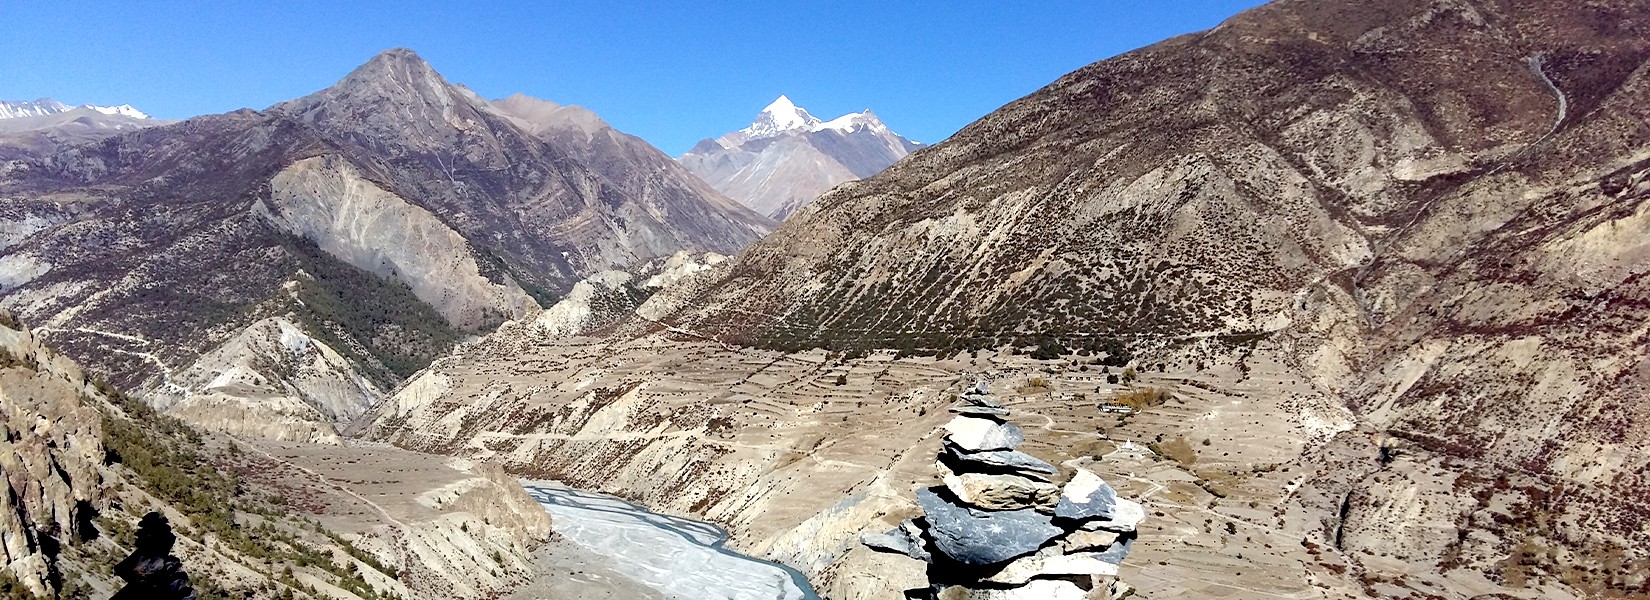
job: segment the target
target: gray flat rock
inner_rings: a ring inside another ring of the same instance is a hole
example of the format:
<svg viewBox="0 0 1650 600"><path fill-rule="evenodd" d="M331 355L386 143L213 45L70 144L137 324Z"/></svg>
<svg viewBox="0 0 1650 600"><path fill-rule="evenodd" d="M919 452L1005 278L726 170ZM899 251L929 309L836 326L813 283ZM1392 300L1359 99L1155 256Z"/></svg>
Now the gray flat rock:
<svg viewBox="0 0 1650 600"><path fill-rule="evenodd" d="M1129 553L1135 538L1130 536L1117 543L1113 544L1104 551L1094 557L1098 560L1116 565L1120 565Z"/></svg>
<svg viewBox="0 0 1650 600"><path fill-rule="evenodd" d="M960 563L967 565L985 565L999 563L1034 552L1045 543L1064 532L1051 523L1052 517L1029 509L1006 511L992 511L972 509L950 503L933 490L942 488L924 488L917 491L917 499L929 522L928 533L938 550Z"/></svg>
<svg viewBox="0 0 1650 600"><path fill-rule="evenodd" d="M1081 529L1091 531L1110 531L1120 533L1126 533L1135 531L1139 523L1145 519L1146 512L1143 506L1136 502L1125 498L1118 498L1112 516L1107 519L1093 520L1082 523Z"/></svg>
<svg viewBox="0 0 1650 600"><path fill-rule="evenodd" d="M908 531L902 527L897 527L885 533L862 533L860 540L862 544L875 550L890 552L905 555L922 561L931 561L932 557L923 547L921 540L912 539Z"/></svg>
<svg viewBox="0 0 1650 600"><path fill-rule="evenodd" d="M947 438L962 449L970 451L1010 450L1025 440L1023 431L1018 427L1010 423L1003 423L996 420L966 415L959 415L946 424L945 428L948 432Z"/></svg>
<svg viewBox="0 0 1650 600"><path fill-rule="evenodd" d="M949 411L953 413L990 418L1003 417L1011 413L1006 409L988 406L976 405L961 405L949 407Z"/></svg>
<svg viewBox="0 0 1650 600"><path fill-rule="evenodd" d="M1073 478L1067 483L1055 508L1055 515L1061 518L1075 520L1108 519L1112 517L1118 500L1114 489L1097 475L1085 469L1077 469Z"/></svg>
<svg viewBox="0 0 1650 600"><path fill-rule="evenodd" d="M944 445L944 449L950 458L961 465L980 465L987 470L1006 470L1031 473L1054 474L1057 470L1055 466L1034 456L1014 450L996 450L972 452L965 450L948 440Z"/></svg>

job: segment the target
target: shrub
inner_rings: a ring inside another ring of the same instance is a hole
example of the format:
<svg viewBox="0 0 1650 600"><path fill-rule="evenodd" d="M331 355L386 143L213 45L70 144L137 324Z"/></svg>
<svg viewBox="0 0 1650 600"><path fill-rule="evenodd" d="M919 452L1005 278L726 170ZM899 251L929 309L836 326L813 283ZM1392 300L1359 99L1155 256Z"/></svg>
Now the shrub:
<svg viewBox="0 0 1650 600"><path fill-rule="evenodd" d="M1143 386L1120 391L1108 399L1110 404L1127 406L1137 411L1164 404L1169 398L1173 397L1173 393L1166 388L1155 386Z"/></svg>

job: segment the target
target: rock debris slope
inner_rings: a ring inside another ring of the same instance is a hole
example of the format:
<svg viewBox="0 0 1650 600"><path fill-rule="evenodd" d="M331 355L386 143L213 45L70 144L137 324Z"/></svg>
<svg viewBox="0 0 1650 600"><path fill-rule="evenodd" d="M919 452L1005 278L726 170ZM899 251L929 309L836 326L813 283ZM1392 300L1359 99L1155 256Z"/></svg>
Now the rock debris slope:
<svg viewBox="0 0 1650 600"><path fill-rule="evenodd" d="M551 305L584 277L668 257L680 251L732 253L770 229L772 222L719 195L647 144L589 119L540 126L447 81L410 50L384 51L328 89L268 109L206 116L62 148L44 156L0 164L0 304L14 309L66 352L165 406L194 407L184 414L209 427L280 439L333 438L337 424L363 411L377 396L446 351L458 339ZM251 414L276 415L262 432L233 416L239 406ZM590 135L570 135L563 126L589 128Z"/></svg>
<svg viewBox="0 0 1650 600"><path fill-rule="evenodd" d="M1025 439L1021 429L1005 420L1009 412L987 394L982 381L962 396L962 404L949 409L959 415L947 424L937 464L945 485L916 490L923 516L905 520L887 533L862 535L861 542L877 550L899 553L927 562L928 588L910 591L918 597L946 600L1073 600L1123 597L1130 589L1116 578L1120 562L1126 557L1146 512L1139 503L1117 496L1116 491L1093 472L1079 467L1064 485L1055 484L1055 466L1014 449Z"/></svg>
<svg viewBox="0 0 1650 600"><path fill-rule="evenodd" d="M782 95L759 114L752 124L744 129L703 141L678 159L687 169L727 195L758 212L781 221L838 184L871 176L923 146L894 133L869 109L827 121L820 121Z"/></svg>

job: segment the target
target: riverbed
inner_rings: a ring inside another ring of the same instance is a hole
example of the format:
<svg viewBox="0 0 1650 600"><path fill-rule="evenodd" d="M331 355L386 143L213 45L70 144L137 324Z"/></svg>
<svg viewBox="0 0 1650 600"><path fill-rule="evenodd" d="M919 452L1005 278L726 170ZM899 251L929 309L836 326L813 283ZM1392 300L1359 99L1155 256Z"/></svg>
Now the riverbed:
<svg viewBox="0 0 1650 600"><path fill-rule="evenodd" d="M801 572L781 564L742 555L724 547L728 534L716 525L652 512L644 507L613 496L571 489L552 482L523 481L523 488L552 514L554 530L571 542L595 554L609 558L615 572L670 597L688 600L819 600Z"/></svg>

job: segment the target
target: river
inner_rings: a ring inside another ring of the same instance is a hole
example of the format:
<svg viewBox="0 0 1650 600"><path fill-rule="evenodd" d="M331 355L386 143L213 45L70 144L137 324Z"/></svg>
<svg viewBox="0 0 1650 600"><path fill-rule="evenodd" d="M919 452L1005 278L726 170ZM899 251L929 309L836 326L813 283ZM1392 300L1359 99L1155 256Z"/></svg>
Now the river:
<svg viewBox="0 0 1650 600"><path fill-rule="evenodd" d="M728 534L717 525L655 513L644 507L613 496L570 489L555 483L523 480L523 488L552 514L555 531L574 543L592 552L615 559L619 573L674 598L689 600L820 600L804 575L788 566L739 554L724 547Z"/></svg>

